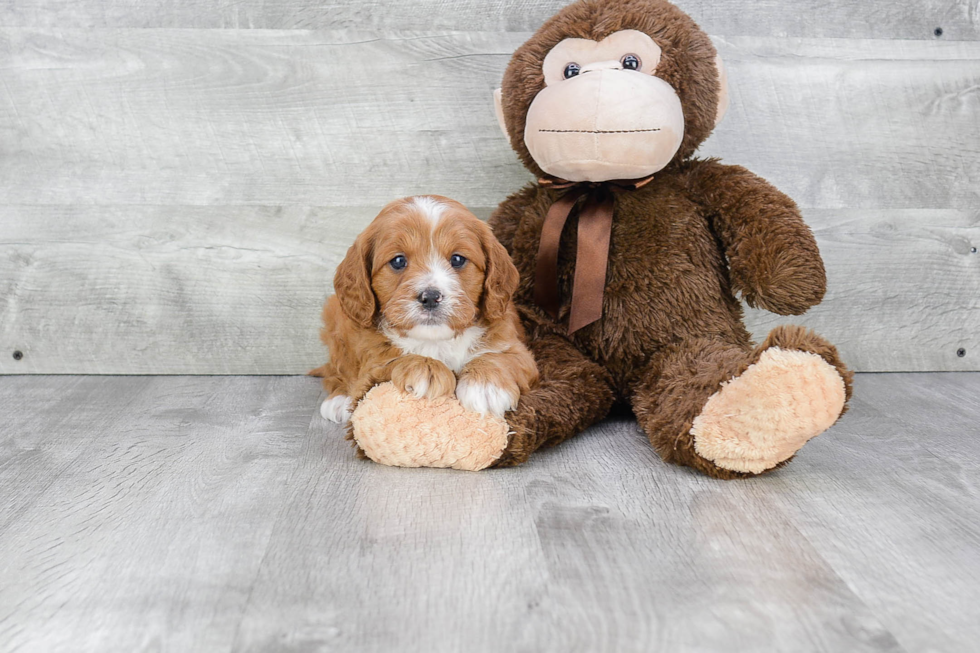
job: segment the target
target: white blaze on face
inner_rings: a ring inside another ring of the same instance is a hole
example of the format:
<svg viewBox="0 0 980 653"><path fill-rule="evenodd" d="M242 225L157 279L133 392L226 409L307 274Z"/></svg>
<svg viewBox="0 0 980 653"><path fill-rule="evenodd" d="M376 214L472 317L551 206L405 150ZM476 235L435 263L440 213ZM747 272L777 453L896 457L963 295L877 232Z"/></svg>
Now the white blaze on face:
<svg viewBox="0 0 980 653"><path fill-rule="evenodd" d="M459 291L460 287L459 281L448 260L444 259L439 252L432 252L426 262L426 271L416 283L419 292L427 288L436 288L442 293L444 301L451 299L450 294Z"/></svg>
<svg viewBox="0 0 980 653"><path fill-rule="evenodd" d="M445 206L434 198L427 196L416 196L411 201L426 218L430 225L429 253L422 264L424 268L412 283L412 289L416 296L428 289L435 289L443 296L438 309L434 312L425 311L417 300L410 312L412 319L422 327L441 326L450 318L454 309L458 304L460 295L463 291L458 278L449 261L436 246L435 233L445 212Z"/></svg>
<svg viewBox="0 0 980 653"><path fill-rule="evenodd" d="M416 196L412 198L412 203L420 210L423 215L431 221L433 229L437 226L443 215L445 209L444 205L434 198L429 196Z"/></svg>

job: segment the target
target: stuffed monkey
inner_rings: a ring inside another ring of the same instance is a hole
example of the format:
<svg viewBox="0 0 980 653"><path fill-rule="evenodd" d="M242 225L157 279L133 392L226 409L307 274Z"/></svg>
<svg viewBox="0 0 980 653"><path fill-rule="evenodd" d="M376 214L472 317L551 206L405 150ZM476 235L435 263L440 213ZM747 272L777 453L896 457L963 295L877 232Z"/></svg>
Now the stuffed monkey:
<svg viewBox="0 0 980 653"><path fill-rule="evenodd" d="M523 164L539 180L506 199L489 219L495 234L509 252L521 275L515 298L541 378L503 423L477 425L476 463L447 464L465 458L467 414L451 405L453 428L422 441L397 431L407 416L416 420L428 410L392 393L363 401L354 414L353 436L379 463L477 468L518 465L539 448L561 442L604 418L616 402L628 402L657 453L665 460L725 479L757 475L785 465L808 440L830 427L846 409L852 377L832 344L802 327L776 327L759 346L750 342L740 301L783 315L799 315L822 300L827 280L816 242L791 199L746 169L693 157L729 105L725 70L710 40L688 16L665 0L579 0L552 17L513 56L495 98L498 121ZM449 440L456 447L449 456L431 444ZM430 427L445 431L448 417Z"/></svg>
<svg viewBox="0 0 980 653"><path fill-rule="evenodd" d="M628 402L654 448L665 461L686 465L721 479L756 475L784 465L808 440L830 427L844 411L851 392L851 376L832 344L801 327L777 327L758 347L749 340L738 295L747 303L783 315L799 315L822 300L825 290L825 272L815 239L791 199L746 169L692 156L727 110L728 98L725 70L709 38L687 15L665 0L580 0L557 13L513 55L496 98L497 118L521 161L539 180L506 199L489 219L495 234L510 253L522 277L515 297L542 380L507 420L513 433L498 465L519 464L541 446L559 443L606 416L615 401Z"/></svg>

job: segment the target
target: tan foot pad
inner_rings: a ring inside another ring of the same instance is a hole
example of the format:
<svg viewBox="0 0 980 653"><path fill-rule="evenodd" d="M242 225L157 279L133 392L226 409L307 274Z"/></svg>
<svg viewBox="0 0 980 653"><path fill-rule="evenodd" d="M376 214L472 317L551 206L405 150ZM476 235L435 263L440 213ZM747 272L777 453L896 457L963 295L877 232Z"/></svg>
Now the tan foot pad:
<svg viewBox="0 0 980 653"><path fill-rule="evenodd" d="M773 347L763 352L757 362L751 365L739 376L727 382L708 400L702 412L693 422L691 431L697 453L720 467L738 472L761 473L790 458L809 440L829 428L839 417L845 402L845 388L843 380L834 367L815 354Z"/></svg>
<svg viewBox="0 0 980 653"><path fill-rule="evenodd" d="M462 407L455 397L446 397L434 400L420 399L401 392L389 382L375 387L363 398L351 418L355 440L370 459L384 465L406 467L433 467L475 471L487 468L500 457L508 442L509 427L504 420L491 416L483 416Z"/></svg>

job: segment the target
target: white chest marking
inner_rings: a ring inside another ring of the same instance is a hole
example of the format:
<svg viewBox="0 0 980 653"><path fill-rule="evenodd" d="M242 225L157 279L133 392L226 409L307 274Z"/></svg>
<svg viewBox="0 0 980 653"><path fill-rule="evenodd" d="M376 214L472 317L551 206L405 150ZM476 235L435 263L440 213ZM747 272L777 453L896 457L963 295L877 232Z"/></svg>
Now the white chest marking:
<svg viewBox="0 0 980 653"><path fill-rule="evenodd" d="M439 360L457 374L474 358L488 352L481 344L486 329L476 326L470 327L455 337L447 326L416 326L403 337L385 327L384 334L392 343L407 354L414 354Z"/></svg>

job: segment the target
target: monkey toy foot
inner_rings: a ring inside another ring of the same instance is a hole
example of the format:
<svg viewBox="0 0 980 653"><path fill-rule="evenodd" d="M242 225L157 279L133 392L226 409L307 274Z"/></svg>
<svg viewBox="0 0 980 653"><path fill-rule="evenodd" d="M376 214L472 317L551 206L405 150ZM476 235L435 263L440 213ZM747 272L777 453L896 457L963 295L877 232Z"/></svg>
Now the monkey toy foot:
<svg viewBox="0 0 980 653"><path fill-rule="evenodd" d="M359 403L351 416L351 437L356 443L362 456L384 465L404 467L431 467L475 471L484 469L494 464L503 453L508 441L509 427L503 419L490 415L484 415L465 409L454 396L445 396L434 399L419 397L400 391L391 383L384 383L371 389Z"/></svg>
<svg viewBox="0 0 980 653"><path fill-rule="evenodd" d="M721 468L741 473L758 474L771 469L791 458L804 444L833 425L844 410L847 396L846 370L841 371L818 354L800 350L772 346L763 350L756 361L738 376L722 384L722 388L710 397L699 415L694 419L691 430L696 452Z"/></svg>

